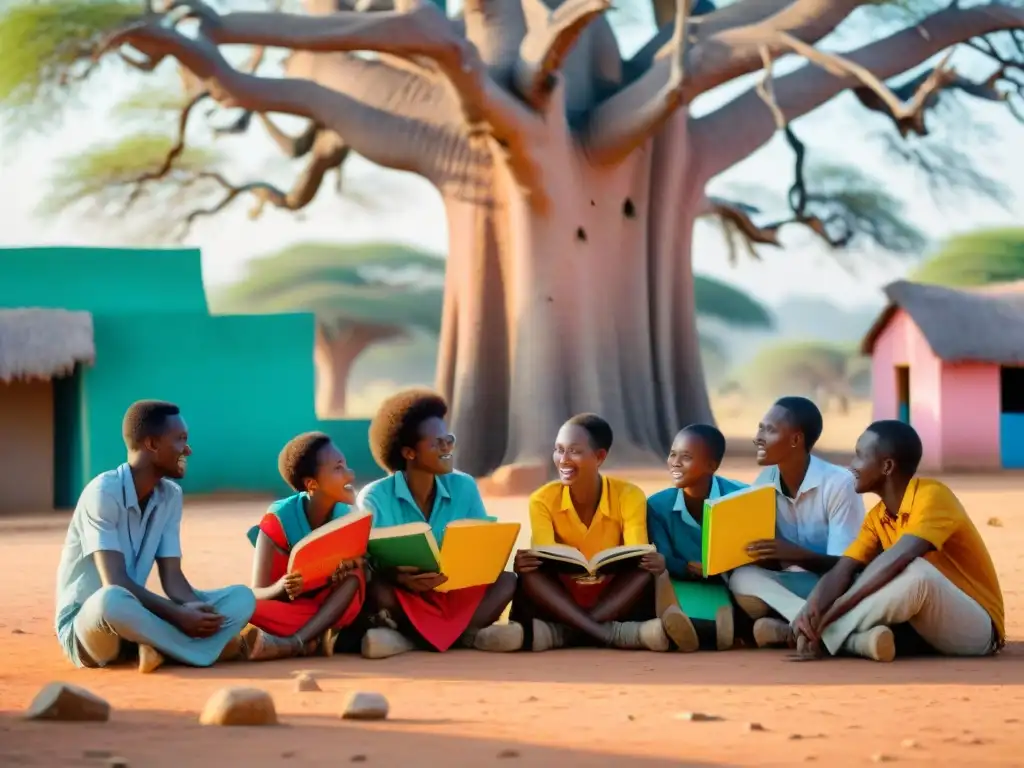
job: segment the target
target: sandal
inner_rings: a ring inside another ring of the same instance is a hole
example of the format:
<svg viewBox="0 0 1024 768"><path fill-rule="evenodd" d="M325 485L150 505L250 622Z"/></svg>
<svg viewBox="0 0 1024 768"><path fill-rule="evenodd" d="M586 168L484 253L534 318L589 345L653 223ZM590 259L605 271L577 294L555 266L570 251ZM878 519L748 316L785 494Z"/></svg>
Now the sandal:
<svg viewBox="0 0 1024 768"><path fill-rule="evenodd" d="M273 635L257 629L255 637L251 643L247 643L249 650L248 661L267 661L306 655L307 649L296 636L284 637Z"/></svg>

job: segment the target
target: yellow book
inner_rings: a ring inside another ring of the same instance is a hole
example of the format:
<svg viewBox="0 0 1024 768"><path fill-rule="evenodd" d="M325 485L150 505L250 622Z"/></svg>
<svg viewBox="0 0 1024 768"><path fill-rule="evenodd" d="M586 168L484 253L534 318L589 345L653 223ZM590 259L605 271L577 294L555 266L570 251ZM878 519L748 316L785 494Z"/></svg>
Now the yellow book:
<svg viewBox="0 0 1024 768"><path fill-rule="evenodd" d="M428 523L420 522L380 528L371 533L368 551L377 563L386 567L413 566L424 572L439 572L448 577L448 581L436 588L436 592L445 592L494 583L505 568L520 531L520 524L477 519L453 521L446 526L443 544L439 548Z"/></svg>
<svg viewBox="0 0 1024 768"><path fill-rule="evenodd" d="M705 501L702 530L702 564L704 577L717 575L753 562L746 549L751 542L762 539L774 539L776 534L776 490L774 486L760 486L747 488L715 499Z"/></svg>

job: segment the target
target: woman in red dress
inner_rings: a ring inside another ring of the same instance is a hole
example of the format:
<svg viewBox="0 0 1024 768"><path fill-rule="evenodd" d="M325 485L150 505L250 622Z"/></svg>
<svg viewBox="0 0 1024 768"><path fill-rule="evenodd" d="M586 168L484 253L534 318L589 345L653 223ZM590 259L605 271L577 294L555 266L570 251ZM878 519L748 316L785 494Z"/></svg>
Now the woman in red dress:
<svg viewBox="0 0 1024 768"><path fill-rule="evenodd" d="M355 500L354 474L347 465L345 457L325 433L311 432L297 436L286 445L279 456L279 469L282 476L297 493L270 506L258 525L249 530L249 538L255 548L252 585L258 603L245 634L249 660L258 661L306 655L317 651L326 656L332 655L338 631L350 625L359 615L365 595L365 580L361 561L342 562L328 585L304 593L301 575L286 572L292 546L325 523L349 513Z"/></svg>

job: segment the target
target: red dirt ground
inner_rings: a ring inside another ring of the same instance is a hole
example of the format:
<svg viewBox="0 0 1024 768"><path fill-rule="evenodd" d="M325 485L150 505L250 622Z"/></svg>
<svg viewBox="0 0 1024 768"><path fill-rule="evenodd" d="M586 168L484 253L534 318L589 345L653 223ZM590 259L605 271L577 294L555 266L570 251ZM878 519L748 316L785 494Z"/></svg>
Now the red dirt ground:
<svg viewBox="0 0 1024 768"><path fill-rule="evenodd" d="M232 664L204 671L169 667L145 677L130 669L76 671L63 660L52 631L54 573L67 522L66 514L1 521L0 578L8 590L0 610L0 765L107 765L114 754L133 766L323 765L353 762L450 766L518 765L541 766L653 766L762 765L859 765L886 761L919 765L1024 766L1024 654L1021 586L1024 582L1024 479L1019 475L950 478L950 483L970 509L994 555L1006 599L1010 644L999 658L978 660L907 659L888 666L850 658L810 664L790 664L782 651L743 651L681 655L585 650L500 656L464 651L441 654L417 653L375 663L353 656L258 665ZM187 503L184 537L186 571L200 588L247 580L251 551L243 532L262 510L262 502L193 500ZM114 713L108 724L46 724L24 722L19 716L40 686L54 679L85 686L113 703ZM213 729L198 725L197 716L208 696L222 685L262 686L274 695L283 727ZM391 700L392 717L384 723L354 724L337 718L345 691L375 689ZM525 519L525 499L505 497L488 506L505 519ZM312 670L324 690L318 693L294 693L290 680L299 669ZM722 718L713 722L686 722L674 715L695 710ZM744 465L727 474L747 480L754 473ZM661 479L643 472L644 486L654 489ZM762 723L765 732L748 732L749 722ZM1003 527L986 525L995 516Z"/></svg>

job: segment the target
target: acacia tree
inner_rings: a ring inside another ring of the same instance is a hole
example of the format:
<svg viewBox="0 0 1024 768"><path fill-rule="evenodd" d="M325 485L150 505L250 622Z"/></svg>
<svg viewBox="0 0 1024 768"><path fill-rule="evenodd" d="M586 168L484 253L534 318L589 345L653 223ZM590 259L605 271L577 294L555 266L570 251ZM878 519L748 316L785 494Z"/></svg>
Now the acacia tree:
<svg viewBox="0 0 1024 768"><path fill-rule="evenodd" d="M378 243L351 245L306 243L249 261L244 276L230 287L209 297L212 311L234 313L313 312L317 319L314 352L316 371L316 411L321 416L336 417L345 414L347 387L351 371L358 357L375 344L401 338L414 328L436 336L440 329L444 262L441 258L398 244Z"/></svg>
<svg viewBox="0 0 1024 768"><path fill-rule="evenodd" d="M975 287L1024 279L1024 228L1011 228L977 231L951 238L940 250L909 275L909 279L919 282L943 285L955 288Z"/></svg>
<svg viewBox="0 0 1024 768"><path fill-rule="evenodd" d="M205 98L243 111L243 119L280 113L305 118L311 126L302 140L311 165L296 188L285 193L266 184L234 185L219 176L226 200L252 193L260 203L294 209L349 147L378 165L418 173L439 189L451 233L436 383L450 399L463 469L481 475L502 464L547 464L551 435L566 415L587 409L603 413L616 428L616 456L627 463L665 446L680 423L711 418L701 365L693 297L691 242L697 216L715 212L753 243L778 244L779 228L790 221L807 225L832 244L845 245L861 234L909 247L919 244L892 214L899 204L890 198L867 215L850 203L863 199L863 189L812 188L803 177L804 148L789 123L852 88L866 108L889 115L902 136L927 133L925 115L945 89L1001 99L997 84L1014 83L1014 66L986 36L1022 26L1024 10L992 2L963 9L955 1L883 38L839 56L814 47L866 0L744 0L720 9L653 0L658 34L634 56L623 59L605 15L607 0L467 0L462 19L450 20L431 4L402 0L390 11L377 0L361 0L356 11L344 0L309 0L305 10L322 18L279 12L218 12L200 0L174 0L160 9L107 4L103 23L110 34L94 35L80 21L25 92L87 72L106 53L147 72L169 57L181 63L194 105ZM796 154L796 179L789 197L794 214L784 221L758 226L747 208L706 196L707 182L766 143L780 129ZM999 71L983 84L966 81L943 62L894 88L883 83L968 40L999 62ZM234 45L254 46L256 63L264 47L289 49L282 78L231 64L222 49ZM765 77L724 105L697 118L688 107L699 95L758 70ZM795 53L808 63L783 76L772 76L774 61Z"/></svg>

